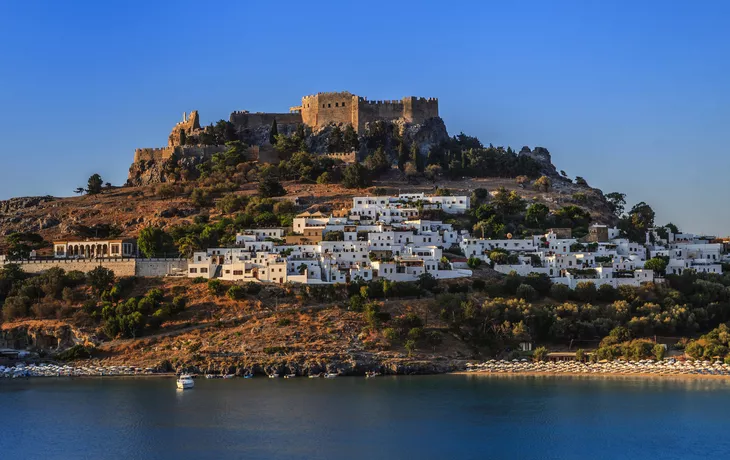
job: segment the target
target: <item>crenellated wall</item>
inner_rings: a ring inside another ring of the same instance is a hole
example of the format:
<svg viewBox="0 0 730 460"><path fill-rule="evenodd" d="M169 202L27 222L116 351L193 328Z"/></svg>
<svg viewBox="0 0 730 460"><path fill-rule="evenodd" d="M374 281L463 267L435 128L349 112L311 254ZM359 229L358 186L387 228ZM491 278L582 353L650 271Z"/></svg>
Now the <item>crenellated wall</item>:
<svg viewBox="0 0 730 460"><path fill-rule="evenodd" d="M184 157L196 158L213 155L213 154L225 151L228 147L224 146L207 146L203 145L197 146L185 145L187 146L181 146L158 148L141 148L135 150L134 162L157 161L163 161L168 159L174 154L179 158L186 158Z"/></svg>
<svg viewBox="0 0 730 460"><path fill-rule="evenodd" d="M276 119L277 125L294 125L302 123L302 115L299 113L268 113L258 112L252 113L245 111L237 111L230 114L229 121L235 126L238 131L245 129L253 129L262 126L271 126Z"/></svg>

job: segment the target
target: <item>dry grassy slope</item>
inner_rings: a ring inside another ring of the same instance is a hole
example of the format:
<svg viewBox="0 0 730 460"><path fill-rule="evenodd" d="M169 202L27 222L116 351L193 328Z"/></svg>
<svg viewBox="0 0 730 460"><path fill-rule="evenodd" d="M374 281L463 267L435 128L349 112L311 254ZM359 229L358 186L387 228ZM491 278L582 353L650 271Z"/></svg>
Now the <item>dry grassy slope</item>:
<svg viewBox="0 0 730 460"><path fill-rule="evenodd" d="M100 195L89 195L77 197L59 198L33 206L17 209L11 209L4 213L0 201L0 235L5 236L15 231L34 231L39 233L48 241L75 237L71 229L75 225L116 224L122 231L124 236L135 237L142 228L149 225L172 226L192 219L193 215L198 212L186 196L165 200L155 197L154 186L118 188ZM476 188L485 188L492 191L501 186L516 191L530 202L541 202L553 209L569 204L577 204L591 211L595 221L611 223L613 219L599 190L567 183L556 183L550 192L545 193L519 187L513 179L490 178L486 179L440 180L434 184L424 181L419 185L407 184L397 174L393 173L382 178L367 190L351 190L336 184L327 185L305 184L290 182L284 184L288 192L287 198L299 197L304 202L304 207L325 206L335 210L348 206L353 195L372 194L375 187L387 187L391 193L404 192L432 192L435 185L451 189L457 193L469 193ZM237 193L245 195L256 194L257 183L243 185ZM586 204L576 203L572 197L575 192L583 192L589 197ZM161 217L163 212L177 207L183 213L172 217ZM216 211L213 207L210 211L215 218Z"/></svg>
<svg viewBox="0 0 730 460"><path fill-rule="evenodd" d="M334 306L291 297L285 299L275 298L267 289L255 299L238 302L209 295L204 284L194 284L188 279L146 279L139 281L131 295L141 295L156 285L163 288L169 301L176 293L184 292L190 301L186 311L167 324L155 335L133 340L117 340L101 345L101 356L108 362L153 366L163 360L219 369L226 366L256 363L322 363L347 355L367 355L380 362L398 363L411 362L400 344L388 349L380 335L364 336L360 334L365 325L362 315L342 310ZM96 196L63 198L0 214L0 234L6 235L13 231L37 231L48 241L73 236L70 229L74 225L117 224L126 236L133 237L147 225L172 226L192 219L192 214L185 217L161 217L162 212L170 209L193 210L190 200L182 196L168 201L156 198L153 187L124 187ZM600 191L571 184L557 184L548 194L520 188L513 179L466 179L457 181L438 181L437 185L464 194L476 188L496 189L501 186L516 191L530 202L543 202L553 209L572 203L572 195L580 190L588 196L590 209L596 221L610 222L611 218ZM387 187L390 193L423 191L433 192L434 184L424 182L418 185L406 184L396 173L379 181L367 190L349 190L337 185L284 183L289 193L286 198L300 197L307 207L326 206L334 210L349 206L353 195L372 194L374 187ZM52 333L69 324L91 338L97 333L93 322L76 320L69 314L69 319L20 322L2 324L3 330L31 327ZM473 350L445 332L444 342L433 355L429 350L419 350L415 358L433 362L472 356ZM394 314L414 309L424 318L427 300L387 301L383 309ZM264 347L286 346L286 355L272 355L264 352ZM237 193L251 196L256 193L256 183L244 185ZM428 328L445 327L431 314L428 320ZM39 228L41 222L59 223L48 228ZM211 353L236 353L225 358ZM290 324L282 325L281 318L289 319Z"/></svg>

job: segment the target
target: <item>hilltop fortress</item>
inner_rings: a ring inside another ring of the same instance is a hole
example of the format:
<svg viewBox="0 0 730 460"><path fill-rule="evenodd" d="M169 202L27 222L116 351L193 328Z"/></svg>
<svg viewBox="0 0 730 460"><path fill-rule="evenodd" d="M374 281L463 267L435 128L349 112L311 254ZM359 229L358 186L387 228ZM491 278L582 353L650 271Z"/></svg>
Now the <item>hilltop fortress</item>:
<svg viewBox="0 0 730 460"><path fill-rule="evenodd" d="M229 121L239 136L261 130L269 130L275 120L280 133L292 133L301 123L316 131L330 124L351 124L358 133L364 129L367 123L378 121L390 121L401 120L407 123L419 124L438 116L438 98L405 97L399 100L384 100L370 101L365 97L346 92L324 92L302 97L300 105L291 107L287 113L278 113L238 111L231 113ZM198 111L193 111L189 114L183 113L183 120L174 126L168 138L168 146L163 148L142 148L135 151L134 162L166 160L174 155L180 157L199 157L213 154L225 150L224 146L190 142L206 130L200 126ZM256 136L261 139L269 139L267 134ZM253 145L253 153L257 153L259 145ZM269 141L263 141L258 144L264 144Z"/></svg>

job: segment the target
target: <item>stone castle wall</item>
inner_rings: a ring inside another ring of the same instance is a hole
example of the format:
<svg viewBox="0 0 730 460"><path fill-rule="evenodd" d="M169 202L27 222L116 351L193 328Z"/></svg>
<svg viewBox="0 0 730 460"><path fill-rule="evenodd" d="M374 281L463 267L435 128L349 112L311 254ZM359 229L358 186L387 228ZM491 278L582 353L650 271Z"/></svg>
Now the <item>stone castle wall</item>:
<svg viewBox="0 0 730 460"><path fill-rule="evenodd" d="M197 158L212 155L227 150L227 146L195 146L188 145L181 146L158 148L143 148L135 150L134 162L155 161L163 161L168 159L174 154L179 158L186 158L184 157Z"/></svg>
<svg viewBox="0 0 730 460"><path fill-rule="evenodd" d="M29 273L42 273L53 267L57 267L61 268L67 272L75 270L87 273L100 265L113 271L116 276L135 276L136 259L105 259L85 260L59 259L57 260L33 260L13 262L21 267L24 272Z"/></svg>
<svg viewBox="0 0 730 460"><path fill-rule="evenodd" d="M357 97L348 92L325 92L303 97L301 107L302 122L316 130L325 126L330 123L343 124L352 124L356 126L355 120L357 111Z"/></svg>
<svg viewBox="0 0 730 460"><path fill-rule="evenodd" d="M36 274L44 272L53 267L59 267L67 272L75 270L86 273L100 266L111 269L117 277L135 276L144 277L159 277L177 273L186 273L188 263L187 259L135 259L92 259L88 260L70 259L36 260L19 261L13 262L20 266L24 272Z"/></svg>
<svg viewBox="0 0 730 460"><path fill-rule="evenodd" d="M246 112L233 112L230 116L229 121L235 126L238 131L245 129L254 129L261 126L271 126L276 119L277 125L296 125L302 123L302 116L298 113L266 113L258 112L254 113Z"/></svg>

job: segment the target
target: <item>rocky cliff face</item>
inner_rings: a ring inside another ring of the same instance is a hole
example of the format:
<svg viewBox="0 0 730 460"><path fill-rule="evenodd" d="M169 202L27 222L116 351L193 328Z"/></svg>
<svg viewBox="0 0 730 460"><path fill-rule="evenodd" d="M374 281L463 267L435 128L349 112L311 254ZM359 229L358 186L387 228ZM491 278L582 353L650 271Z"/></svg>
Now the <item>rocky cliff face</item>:
<svg viewBox="0 0 730 460"><path fill-rule="evenodd" d="M7 348L26 349L46 353L53 353L65 350L76 345L95 345L97 341L89 335L69 325L53 321L32 321L16 326L5 324L0 332L0 345Z"/></svg>
<svg viewBox="0 0 730 460"><path fill-rule="evenodd" d="M143 186L171 181L173 176L178 174L186 180L194 179L198 177L196 166L210 157L184 157L180 159L172 159L161 161L139 161L132 164L129 170L127 186ZM449 138L443 119L437 117L429 119L421 124L407 123L401 119L394 122L377 122L386 125L385 145L387 150L394 150L393 133L398 133L408 145L417 144L421 154L426 155L429 151ZM315 132L310 132L306 137L305 142L308 151L314 154L328 154L329 141L334 125L328 125ZM241 133L244 142L249 145L259 146L262 150L272 151L270 143L268 144L271 126L261 126L254 129L248 129ZM361 149L357 157L362 160L368 153L366 145L368 131L371 127L367 124L360 136ZM283 126L279 134L293 135L294 131L291 127ZM260 157L260 161L276 157L276 155L268 155Z"/></svg>
<svg viewBox="0 0 730 460"><path fill-rule="evenodd" d="M554 165L552 164L550 152L545 147L535 147L532 151L528 146L523 146L518 155L532 158L541 165L541 173L551 178L562 179L562 176L557 171Z"/></svg>
<svg viewBox="0 0 730 460"><path fill-rule="evenodd" d="M175 171L180 171L181 176L191 179L198 177L198 172L196 166L206 160L208 157L186 157L179 159L170 159L162 161L141 161L133 163L130 167L126 186L142 186L161 183L170 181Z"/></svg>

